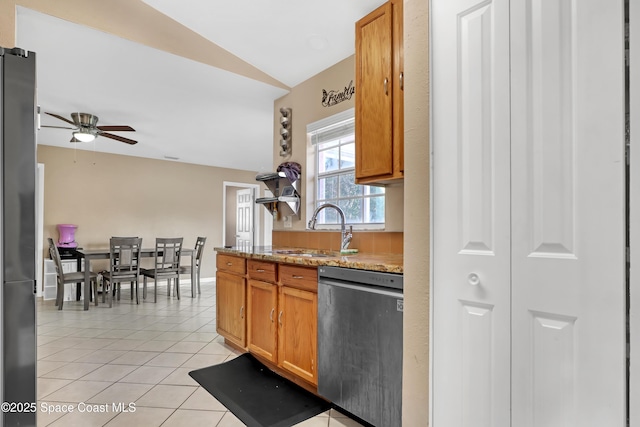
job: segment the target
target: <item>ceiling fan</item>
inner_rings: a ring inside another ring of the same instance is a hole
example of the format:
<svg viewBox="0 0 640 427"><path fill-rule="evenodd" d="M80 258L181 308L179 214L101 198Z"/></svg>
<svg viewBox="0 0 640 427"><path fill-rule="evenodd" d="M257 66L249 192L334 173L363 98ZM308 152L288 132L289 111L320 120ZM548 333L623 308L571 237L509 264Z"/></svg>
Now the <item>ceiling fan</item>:
<svg viewBox="0 0 640 427"><path fill-rule="evenodd" d="M97 126L98 116L87 113L79 113L77 112L71 113L71 120L59 115L53 113L45 112L47 114L75 126L74 128L69 127L41 125L43 127L65 129L69 129L73 130L73 136L70 142L89 142L94 140L97 136L101 136L109 138L129 144L137 144L137 141L109 133L113 131L136 131L132 127L125 125Z"/></svg>

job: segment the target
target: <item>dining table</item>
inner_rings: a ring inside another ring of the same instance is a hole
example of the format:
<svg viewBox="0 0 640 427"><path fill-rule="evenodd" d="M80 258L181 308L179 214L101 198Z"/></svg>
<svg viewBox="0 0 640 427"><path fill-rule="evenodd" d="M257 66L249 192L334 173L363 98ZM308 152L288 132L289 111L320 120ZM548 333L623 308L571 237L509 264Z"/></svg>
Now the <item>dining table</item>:
<svg viewBox="0 0 640 427"><path fill-rule="evenodd" d="M90 301L87 295L90 295L90 283L91 261L99 259L110 259L110 248L100 249L79 249L74 250L78 258L78 265L84 258L84 296L84 310L88 310ZM181 257L191 257L191 286L192 298L195 298L196 274L196 249L182 248L180 252ZM155 257L156 253L156 248L141 248L141 258L148 258Z"/></svg>

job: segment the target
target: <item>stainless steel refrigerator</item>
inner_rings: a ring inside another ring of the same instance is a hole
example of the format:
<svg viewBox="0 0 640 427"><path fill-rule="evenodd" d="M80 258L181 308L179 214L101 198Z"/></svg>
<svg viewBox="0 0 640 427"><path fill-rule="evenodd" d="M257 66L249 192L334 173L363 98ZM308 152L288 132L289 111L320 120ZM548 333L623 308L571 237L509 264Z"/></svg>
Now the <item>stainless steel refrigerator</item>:
<svg viewBox="0 0 640 427"><path fill-rule="evenodd" d="M36 285L35 234L36 120L36 54L18 49L0 48L0 146L1 170L0 197L1 207L0 250L2 254L0 305L1 312L0 321L0 402L4 402L0 426L36 426L36 318L35 295Z"/></svg>

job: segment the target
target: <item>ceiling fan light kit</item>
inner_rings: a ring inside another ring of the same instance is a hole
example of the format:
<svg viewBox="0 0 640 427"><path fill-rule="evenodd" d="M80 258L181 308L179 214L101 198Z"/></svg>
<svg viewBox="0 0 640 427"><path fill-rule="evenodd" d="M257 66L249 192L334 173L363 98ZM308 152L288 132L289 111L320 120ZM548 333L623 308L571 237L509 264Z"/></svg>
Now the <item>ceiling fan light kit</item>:
<svg viewBox="0 0 640 427"><path fill-rule="evenodd" d="M46 112L49 115L76 127L72 128L66 127L41 125L41 127L57 128L68 129L72 130L72 138L70 142L91 142L99 136L105 137L132 145L136 144L137 141L110 133L114 131L136 131L128 125L120 125L98 126L98 116L92 114L77 112L71 113L71 120L57 114Z"/></svg>
<svg viewBox="0 0 640 427"><path fill-rule="evenodd" d="M93 141L96 137L97 135L89 130L79 130L74 132L73 133L73 137L72 142L89 142Z"/></svg>

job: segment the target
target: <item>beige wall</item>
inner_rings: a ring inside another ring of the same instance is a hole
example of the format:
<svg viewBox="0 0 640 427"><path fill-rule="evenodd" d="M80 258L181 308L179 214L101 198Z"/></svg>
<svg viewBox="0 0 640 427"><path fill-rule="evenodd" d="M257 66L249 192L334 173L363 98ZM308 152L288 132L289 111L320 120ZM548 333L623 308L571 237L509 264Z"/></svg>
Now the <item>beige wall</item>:
<svg viewBox="0 0 640 427"><path fill-rule="evenodd" d="M429 338L430 226L429 161L429 63L428 2L423 0L404 0L405 130L405 192L411 196L404 199L405 224L404 259L404 287L403 426L427 426L429 403Z"/></svg>
<svg viewBox="0 0 640 427"><path fill-rule="evenodd" d="M155 160L39 145L38 150L38 162L45 164L44 193L44 239L51 237L58 240L57 223L70 223L78 225L76 240L84 248L105 248L108 244L108 239L114 235L135 235L143 238L146 246L153 246L156 237L184 237L184 246L193 247L197 236L207 236L201 276L205 278L215 276L215 254L212 247L222 245L223 181L255 184L255 172L218 168L167 161Z"/></svg>
<svg viewBox="0 0 640 427"><path fill-rule="evenodd" d="M301 220L294 220L292 230L304 230L306 226L306 219L307 211L313 209L314 175L313 151L307 140L306 128L309 124L354 107L355 103L355 95L351 99L332 106L326 107L322 105L323 89L341 91L353 81L355 76L355 59L353 55L291 89L290 93L275 101L274 106L274 168L284 161L294 161L301 164L304 178L300 187L302 197ZM386 193L386 206L385 231L403 231L403 185L387 186ZM280 114L280 107L292 108L292 152L290 157L281 157L279 144ZM283 221L274 222L274 230L283 230Z"/></svg>

